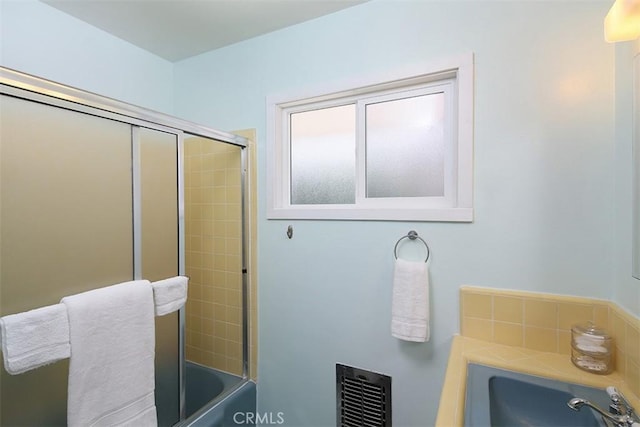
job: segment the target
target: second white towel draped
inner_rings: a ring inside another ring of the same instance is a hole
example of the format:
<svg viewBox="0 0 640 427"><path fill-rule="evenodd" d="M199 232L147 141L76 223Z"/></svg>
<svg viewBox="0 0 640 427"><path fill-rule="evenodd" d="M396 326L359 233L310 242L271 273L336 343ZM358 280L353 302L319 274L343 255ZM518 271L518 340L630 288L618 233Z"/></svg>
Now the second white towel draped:
<svg viewBox="0 0 640 427"><path fill-rule="evenodd" d="M188 285L188 277L184 276L176 276L174 277L157 281L151 283L153 291L155 306L155 312L156 316L162 316L178 310L184 305L187 299Z"/></svg>
<svg viewBox="0 0 640 427"><path fill-rule="evenodd" d="M62 303L25 312L6 316L0 318L0 329L2 349L5 369L9 374L16 375L70 357L69 330L68 319L66 307Z"/></svg>
<svg viewBox="0 0 640 427"><path fill-rule="evenodd" d="M394 337L404 340L418 342L424 342L429 341L430 335L429 312L429 281L427 265L424 261L415 262L397 259L395 263L393 282L391 333Z"/></svg>

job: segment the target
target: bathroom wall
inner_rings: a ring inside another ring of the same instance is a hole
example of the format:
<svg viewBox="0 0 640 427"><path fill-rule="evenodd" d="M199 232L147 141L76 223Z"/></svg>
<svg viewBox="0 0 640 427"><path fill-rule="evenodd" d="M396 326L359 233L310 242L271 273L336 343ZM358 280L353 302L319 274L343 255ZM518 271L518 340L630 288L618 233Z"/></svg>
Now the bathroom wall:
<svg viewBox="0 0 640 427"><path fill-rule="evenodd" d="M394 424L405 426L431 425L435 418L451 335L458 332L458 287L465 284L611 299L640 316L640 288L625 273L628 250L625 206L628 146L624 134L629 119L615 113L627 103L624 93L629 78L619 69L621 48L603 42L602 21L610 2L372 1L328 16L172 65L36 1L0 1L0 64L222 129L256 128L258 165L259 291L259 411L282 411L287 425L306 426L335 425L335 362L345 363L393 375ZM265 96L348 80L466 51L474 51L476 64L475 117L475 220L472 224L306 221L271 221L265 219ZM410 229L416 229L431 246L432 337L428 344L403 343L390 337L389 330L393 244ZM294 239L286 239L287 225L294 226Z"/></svg>
<svg viewBox="0 0 640 427"><path fill-rule="evenodd" d="M173 110L173 98L172 85L173 69L171 63L36 0L25 0L15 1L1 0L0 5L0 65L9 68L106 96L166 113L171 114Z"/></svg>
<svg viewBox="0 0 640 427"><path fill-rule="evenodd" d="M241 148L216 141L188 136L185 140L185 231L186 273L190 280L186 313L186 356L188 360L238 375L242 375L242 291L241 168Z"/></svg>
<svg viewBox="0 0 640 427"><path fill-rule="evenodd" d="M602 24L608 2L402 2L372 1L319 19L177 63L175 69L176 112L191 119L224 129L257 127L259 214L259 411L284 412L285 425L316 426L335 425L335 363L347 363L393 376L394 425L422 426L434 423L451 337L458 332L458 287L466 284L609 299L616 274L615 261L618 235L614 228L618 200L614 190L616 174L615 47L603 41ZM357 82L359 77L389 71L470 50L475 53L475 220L472 224L269 220L265 218L266 137L265 96L347 81ZM394 243L411 229L416 229L431 247L431 341L424 345L393 340L389 333L391 285ZM625 300L640 296L625 285ZM285 235L288 224L294 226L293 240Z"/></svg>

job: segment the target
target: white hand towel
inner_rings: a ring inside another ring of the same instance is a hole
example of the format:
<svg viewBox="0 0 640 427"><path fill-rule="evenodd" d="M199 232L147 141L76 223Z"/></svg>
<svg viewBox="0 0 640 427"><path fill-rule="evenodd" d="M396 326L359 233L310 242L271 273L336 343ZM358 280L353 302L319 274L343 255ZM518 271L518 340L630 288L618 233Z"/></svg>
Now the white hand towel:
<svg viewBox="0 0 640 427"><path fill-rule="evenodd" d="M152 283L155 307L155 312L156 316L162 316L180 309L185 303L187 299L187 291L188 277L182 276L178 276L158 281Z"/></svg>
<svg viewBox="0 0 640 427"><path fill-rule="evenodd" d="M106 287L63 298L61 302L67 307L70 329L71 357L69 371L67 421L69 426L157 426L154 390L155 327L153 293L150 283L144 279Z"/></svg>
<svg viewBox="0 0 640 427"><path fill-rule="evenodd" d="M5 368L8 373L13 375L21 373L70 357L69 330L67 311L65 305L57 304L22 313L4 316L0 320L2 350Z"/></svg>
<svg viewBox="0 0 640 427"><path fill-rule="evenodd" d="M395 263L393 282L392 311L391 332L394 337L408 341L425 342L429 340L430 336L429 313L429 284L427 264L423 261L415 262L397 259Z"/></svg>

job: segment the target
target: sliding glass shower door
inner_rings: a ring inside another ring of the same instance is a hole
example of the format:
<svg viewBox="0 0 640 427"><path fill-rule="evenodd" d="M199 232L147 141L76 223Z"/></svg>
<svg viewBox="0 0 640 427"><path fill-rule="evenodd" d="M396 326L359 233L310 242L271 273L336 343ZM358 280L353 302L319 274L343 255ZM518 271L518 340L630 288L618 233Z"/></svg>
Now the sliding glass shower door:
<svg viewBox="0 0 640 427"><path fill-rule="evenodd" d="M64 296L133 279L131 160L131 131L129 125L2 95L0 102L0 315L7 315L57 303ZM12 377L2 369L0 381L0 425L66 425L66 408L68 360Z"/></svg>
<svg viewBox="0 0 640 427"><path fill-rule="evenodd" d="M0 101L0 316L21 312L57 303L65 296L137 278L156 280L179 275L178 220L178 134L151 129L1 94ZM66 425L68 359L16 376L9 375L2 369L0 380L0 425ZM179 328L178 313L156 318L156 395L159 425L168 426L180 421L180 391Z"/></svg>

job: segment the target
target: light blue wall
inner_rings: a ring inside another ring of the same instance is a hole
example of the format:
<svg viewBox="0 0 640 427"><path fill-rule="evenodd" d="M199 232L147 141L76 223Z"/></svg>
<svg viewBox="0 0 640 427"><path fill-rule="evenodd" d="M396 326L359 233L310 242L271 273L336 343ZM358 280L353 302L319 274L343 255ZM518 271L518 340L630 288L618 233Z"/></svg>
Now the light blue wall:
<svg viewBox="0 0 640 427"><path fill-rule="evenodd" d="M400 426L426 426L434 423L451 338L458 330L458 287L467 284L610 299L614 277L616 198L615 89L615 47L603 41L602 24L608 2L487 2L373 1L323 18L178 63L175 68L176 111L190 119L223 129L258 128L259 256L259 411L283 411L288 426L335 425L335 362L346 363L393 376L394 424ZM476 58L475 121L475 220L472 224L310 221L278 221L265 219L266 172L265 123L265 96L336 82L472 50ZM398 238L415 228L432 246L431 278L432 334L429 344L404 343L392 338L389 333L393 246ZM284 233L292 223L295 236L289 241Z"/></svg>
<svg viewBox="0 0 640 427"><path fill-rule="evenodd" d="M30 0L0 0L0 65L40 77L166 113L173 113L173 64L38 1Z"/></svg>

